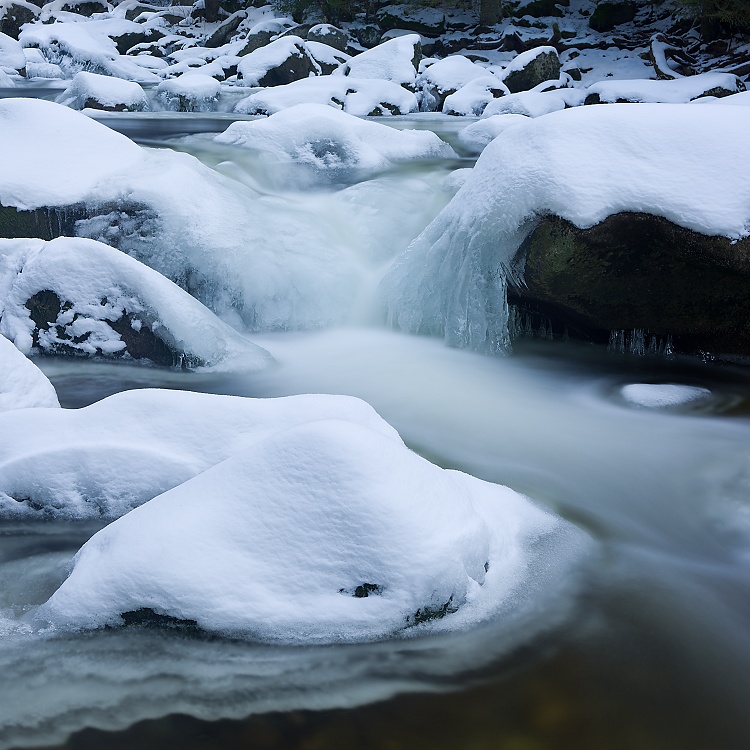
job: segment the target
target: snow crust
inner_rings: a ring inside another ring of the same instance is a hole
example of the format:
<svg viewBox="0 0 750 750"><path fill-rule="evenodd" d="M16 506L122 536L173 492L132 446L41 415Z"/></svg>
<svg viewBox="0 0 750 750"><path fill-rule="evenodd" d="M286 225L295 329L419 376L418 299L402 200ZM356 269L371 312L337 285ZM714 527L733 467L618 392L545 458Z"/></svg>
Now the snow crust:
<svg viewBox="0 0 750 750"><path fill-rule="evenodd" d="M42 372L7 339L0 335L0 413L11 410L35 407L60 407L54 387Z"/></svg>
<svg viewBox="0 0 750 750"><path fill-rule="evenodd" d="M392 163L417 159L454 157L455 151L431 131L398 130L379 123L360 119L331 107L319 104L301 104L277 113L264 120L234 123L222 134L214 138L216 142L241 146L262 152L273 163L298 163L336 175L349 172L353 169L362 170L384 169Z"/></svg>
<svg viewBox="0 0 750 750"><path fill-rule="evenodd" d="M335 107L355 116L363 117L372 114L406 114L417 111L418 105L416 96L399 85L389 81L368 79L356 79L351 76L326 75L303 79L284 85L266 88L243 99L235 106L235 112L243 114L272 114L301 103L317 103Z"/></svg>
<svg viewBox="0 0 750 750"><path fill-rule="evenodd" d="M83 409L58 411L53 417L44 409L0 415L0 515L7 517L50 517L80 519L96 517L115 518L229 458L250 450L254 445L279 432L320 420L347 420L397 442L397 433L364 402L347 396L297 396L275 399L256 399L166 390L139 390L119 393ZM24 355L11 351L16 360ZM22 503L12 498L27 498Z"/></svg>
<svg viewBox="0 0 750 750"><path fill-rule="evenodd" d="M91 100L109 108L121 106L133 111L148 109L148 101L142 88L138 83L88 72L82 71L75 75L71 83L57 99L57 102L74 109L83 109L87 104Z"/></svg>
<svg viewBox="0 0 750 750"><path fill-rule="evenodd" d="M645 408L669 408L705 400L711 396L711 390L701 387L672 384L639 384L629 384L621 388L621 394L628 403Z"/></svg>
<svg viewBox="0 0 750 750"><path fill-rule="evenodd" d="M146 326L183 358L186 366L240 366L256 369L269 364L270 355L244 338L220 320L199 302L160 274L119 251L93 240L74 238L60 238L47 242L34 239L0 240L0 333L13 341L21 351L28 354L32 350L35 324L25 303L39 291L53 291L64 305L57 318L46 331L37 331L39 348L53 352L61 346L84 355L112 355L126 352L126 344L109 323L126 318L135 332Z"/></svg>
<svg viewBox="0 0 750 750"><path fill-rule="evenodd" d="M388 271L382 286L391 323L404 330L444 336L448 343L499 352L509 348L505 280L514 273L513 262L516 251L540 215L555 214L584 229L613 214L626 211L650 213L700 233L737 239L750 235L750 152L738 148L750 126L750 113L743 107L617 104L575 108L531 120L506 130L485 149L465 186ZM711 133L711 160L705 160L706 133Z"/></svg>
<svg viewBox="0 0 750 750"><path fill-rule="evenodd" d="M527 544L553 532L560 522L510 490L457 472L442 470L407 450L396 436L346 420L322 420L279 431L118 519L93 537L77 554L72 574L37 614L59 627L92 628L121 623L120 614L148 608L158 613L196 622L203 629L275 642L328 642L385 638L426 620L444 617L447 628L456 610L463 624L488 616L524 580Z"/></svg>

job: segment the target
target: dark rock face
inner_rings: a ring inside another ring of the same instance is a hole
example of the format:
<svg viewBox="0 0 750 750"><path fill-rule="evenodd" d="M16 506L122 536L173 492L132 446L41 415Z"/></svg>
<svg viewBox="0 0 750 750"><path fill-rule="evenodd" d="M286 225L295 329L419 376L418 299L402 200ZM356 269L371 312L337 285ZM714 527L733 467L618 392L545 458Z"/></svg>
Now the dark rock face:
<svg viewBox="0 0 750 750"><path fill-rule="evenodd" d="M151 28L139 33L133 32L111 37L115 43L119 54L124 55L135 46L141 44L148 44L156 42L166 35L157 29Z"/></svg>
<svg viewBox="0 0 750 750"><path fill-rule="evenodd" d="M0 32L17 39L20 32L20 27L25 24L35 20L39 14L39 9L28 3L9 3L0 8Z"/></svg>
<svg viewBox="0 0 750 750"><path fill-rule="evenodd" d="M316 62L310 55L301 40L294 45L294 49L281 64L270 69L258 80L257 85L264 87L284 85L313 75L320 75L320 68Z"/></svg>
<svg viewBox="0 0 750 750"><path fill-rule="evenodd" d="M80 3L75 0L71 0L61 7L60 10L79 14L85 16L90 16L96 13L102 13L108 11L107 3L102 0L84 0Z"/></svg>
<svg viewBox="0 0 750 750"><path fill-rule="evenodd" d="M246 11L239 11L231 16L217 28L211 36L205 41L204 46L208 48L217 48L229 42L233 34L238 28L247 15Z"/></svg>
<svg viewBox="0 0 750 750"><path fill-rule="evenodd" d="M714 354L750 355L750 238L733 243L724 237L709 237L678 226L663 218L639 213L622 213L611 216L596 226L583 230L558 217L545 217L523 244L518 256L525 259L524 286L509 291L509 301L542 313L558 325L564 325L592 340L607 340L611 330L641 330L658 337L672 336L676 350L688 353L708 351Z"/></svg>
<svg viewBox="0 0 750 750"><path fill-rule="evenodd" d="M546 81L558 79L560 75L561 65L557 52L542 52L532 59L523 69L512 72L505 77L504 82L512 94L528 90L541 83Z"/></svg>
<svg viewBox="0 0 750 750"><path fill-rule="evenodd" d="M599 3L589 19L589 26L594 30L600 32L607 32L612 30L618 25L632 21L635 17L637 10L637 5L633 2L627 1L625 2L603 2Z"/></svg>
<svg viewBox="0 0 750 750"><path fill-rule="evenodd" d="M46 240L50 240L60 236L75 236L75 222L86 217L87 213L83 205L73 205L59 209L51 208L47 209L21 210L11 207L7 207L0 204L0 237L8 239L34 237Z"/></svg>

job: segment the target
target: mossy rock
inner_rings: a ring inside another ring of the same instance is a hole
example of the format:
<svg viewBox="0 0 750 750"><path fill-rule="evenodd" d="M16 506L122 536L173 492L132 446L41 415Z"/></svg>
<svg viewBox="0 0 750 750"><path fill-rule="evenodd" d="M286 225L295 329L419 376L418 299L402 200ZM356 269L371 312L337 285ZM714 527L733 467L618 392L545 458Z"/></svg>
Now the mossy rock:
<svg viewBox="0 0 750 750"><path fill-rule="evenodd" d="M688 353L703 351L719 354L750 356L750 238L733 243L724 237L710 237L678 226L663 218L641 213L619 213L588 229L579 229L566 220L553 216L544 218L519 249L519 257L523 258L525 286L511 289L509 299L527 309L536 309L548 317L559 327L565 326L594 340L607 340L611 331L641 329L655 336L672 337L676 350Z"/></svg>
<svg viewBox="0 0 750 750"><path fill-rule="evenodd" d="M589 19L589 27L594 30L600 32L607 32L624 23L630 22L634 19L637 12L637 5L633 2L625 1L627 2L603 2L599 3L592 14Z"/></svg>

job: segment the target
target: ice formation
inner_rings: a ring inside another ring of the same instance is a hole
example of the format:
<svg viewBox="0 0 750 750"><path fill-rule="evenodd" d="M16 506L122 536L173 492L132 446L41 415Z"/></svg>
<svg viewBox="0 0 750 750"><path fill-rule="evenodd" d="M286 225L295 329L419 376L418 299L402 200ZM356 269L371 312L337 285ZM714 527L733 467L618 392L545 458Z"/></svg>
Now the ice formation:
<svg viewBox="0 0 750 750"><path fill-rule="evenodd" d="M398 130L376 122L366 121L325 105L317 104L301 104L275 114L264 120L234 123L223 133L215 138L215 142L245 147L261 152L271 165L294 163L331 174L336 179L352 175L352 171L384 169L393 163L426 158L449 158L455 156L452 148L431 131Z"/></svg>
<svg viewBox="0 0 750 750"><path fill-rule="evenodd" d="M738 148L750 126L750 115L744 107L615 104L574 108L534 119L505 131L483 151L471 176L453 200L397 260L386 275L382 287L391 323L404 330L444 336L450 344L500 352L508 348L505 284L519 246L540 215L555 214L585 229L618 212L631 211L657 215L696 232L736 239L750 235L750 154ZM712 133L712 159L701 158L706 148L706 133Z"/></svg>
<svg viewBox="0 0 750 750"><path fill-rule="evenodd" d="M60 407L54 387L44 374L7 339L0 334L0 413L11 410L35 407Z"/></svg>
<svg viewBox="0 0 750 750"><path fill-rule="evenodd" d="M635 383L621 387L621 396L630 404L645 408L664 408L675 407L705 400L711 396L711 391L707 388L674 384L653 384Z"/></svg>
<svg viewBox="0 0 750 750"><path fill-rule="evenodd" d="M445 471L410 452L395 435L346 420L319 420L277 432L122 517L94 536L77 554L72 574L38 612L38 618L65 628L93 628L122 623L121 614L150 612L195 623L202 629L278 642L364 641L391 636L410 626L437 620L450 628L453 612L461 624L486 618L525 580L528 544L555 533L561 522L511 490L453 471Z"/></svg>
<svg viewBox="0 0 750 750"><path fill-rule="evenodd" d="M270 355L236 332L194 298L155 271L121 252L94 240L62 237L49 242L35 239L0 240L0 333L13 341L26 354L34 347L49 353L63 352L91 356L124 356L149 359L160 364L181 364L187 367L209 366L261 368L270 362ZM31 302L38 299L36 313Z"/></svg>

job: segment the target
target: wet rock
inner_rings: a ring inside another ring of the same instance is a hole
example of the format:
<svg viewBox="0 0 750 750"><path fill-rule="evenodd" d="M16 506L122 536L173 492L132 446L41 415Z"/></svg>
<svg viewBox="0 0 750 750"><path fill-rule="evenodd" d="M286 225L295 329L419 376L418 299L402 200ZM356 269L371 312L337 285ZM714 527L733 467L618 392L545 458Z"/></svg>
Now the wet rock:
<svg viewBox="0 0 750 750"><path fill-rule="evenodd" d="M22 0L17 0L9 2L0 2L0 32L17 40L22 25L36 20L39 15L40 11L38 7Z"/></svg>
<svg viewBox="0 0 750 750"><path fill-rule="evenodd" d="M624 23L628 23L634 19L637 12L637 4L628 0L624 2L600 2L596 7L589 19L589 27L594 30L600 32L607 32Z"/></svg>
<svg viewBox="0 0 750 750"><path fill-rule="evenodd" d="M639 329L657 337L672 337L676 350L688 353L709 351L715 354L750 355L750 238L733 243L724 237L709 237L678 226L663 218L646 214L626 212L611 216L596 226L583 230L556 216L544 218L523 244L519 252L524 264L524 286L512 289L509 294L509 301L540 310L554 322L585 333L594 340L608 340L610 331Z"/></svg>

